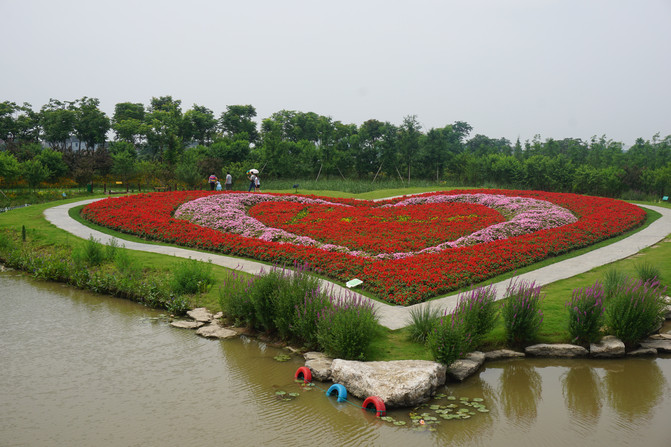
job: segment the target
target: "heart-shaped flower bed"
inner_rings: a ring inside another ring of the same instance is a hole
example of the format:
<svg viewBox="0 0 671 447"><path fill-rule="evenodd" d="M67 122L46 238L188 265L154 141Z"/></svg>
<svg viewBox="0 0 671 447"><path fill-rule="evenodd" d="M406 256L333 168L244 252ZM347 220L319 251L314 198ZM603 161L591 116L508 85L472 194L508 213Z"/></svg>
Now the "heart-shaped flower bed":
<svg viewBox="0 0 671 447"><path fill-rule="evenodd" d="M633 228L645 220L645 212L638 207L617 200L537 191L469 190L432 193L377 202L275 194L217 193L198 191L145 194L104 200L88 205L83 212L84 217L104 226L148 238L276 263L307 263L334 279L346 281L355 277L363 279L365 288L392 303L411 304L543 259L547 257L589 245Z"/></svg>

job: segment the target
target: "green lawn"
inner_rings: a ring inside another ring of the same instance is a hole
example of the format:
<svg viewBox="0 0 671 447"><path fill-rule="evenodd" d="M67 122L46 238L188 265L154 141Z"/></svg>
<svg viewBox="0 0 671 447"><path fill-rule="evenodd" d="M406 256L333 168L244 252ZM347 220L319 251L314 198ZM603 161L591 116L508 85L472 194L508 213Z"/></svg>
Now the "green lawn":
<svg viewBox="0 0 671 447"><path fill-rule="evenodd" d="M545 286L543 290L545 296L542 307L545 317L539 338L540 342L568 342L566 328L568 315L564 308L564 303L570 298L573 289L591 285L602 277L608 269L615 268L634 277L637 263L647 262L658 268L666 285L671 278L671 238L667 237L664 241L642 251L635 256L612 264L600 267L583 274ZM43 215L44 210L54 205L81 200L77 198L36 205L0 214L0 230L20 235L21 227L25 224L27 237L34 245L45 247L68 247L73 248L86 242L59 229L47 222ZM408 340L407 329L392 331L384 329L381 337L374 343L372 360L416 359L429 359L430 355L423 345ZM310 194L334 197L351 197L369 200L435 190L435 187L415 187L415 188L379 190L357 194L320 190L310 191L300 190L300 194ZM157 271L168 273L180 260L173 257L129 250L128 254L141 265L150 266ZM213 310L218 310L219 285L222 284L227 269L214 265L212 270L215 280L215 286L206 294L192 298L192 306L205 306ZM580 254L624 237L620 236L592 247L559 257L547 260L516 272L523 273ZM499 325L484 339L483 348L495 348L504 346L504 333L501 319ZM91 227L117 237L123 245L123 240L132 240L148 242L135 237L119 233L87 223ZM489 281L496 282L513 276L512 272ZM656 213L649 212L649 222L660 216ZM78 219L78 209L74 209L71 214ZM273 191L293 193L293 190ZM669 208L668 204L655 204Z"/></svg>

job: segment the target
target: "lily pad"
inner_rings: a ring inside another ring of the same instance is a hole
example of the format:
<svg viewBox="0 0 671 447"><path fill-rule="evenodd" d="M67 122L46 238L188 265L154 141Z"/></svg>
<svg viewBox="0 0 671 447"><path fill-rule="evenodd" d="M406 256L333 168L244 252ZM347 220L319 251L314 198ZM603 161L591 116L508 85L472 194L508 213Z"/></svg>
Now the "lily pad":
<svg viewBox="0 0 671 447"><path fill-rule="evenodd" d="M291 358L291 356L286 354L280 354L274 357L273 358L273 359L279 362L285 362L290 360Z"/></svg>

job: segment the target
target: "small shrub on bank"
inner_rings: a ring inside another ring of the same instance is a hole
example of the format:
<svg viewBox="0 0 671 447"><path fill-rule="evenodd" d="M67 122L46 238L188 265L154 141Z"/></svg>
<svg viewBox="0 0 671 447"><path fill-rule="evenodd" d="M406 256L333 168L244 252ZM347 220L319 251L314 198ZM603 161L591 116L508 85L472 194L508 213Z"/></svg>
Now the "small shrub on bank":
<svg viewBox="0 0 671 447"><path fill-rule="evenodd" d="M664 294L666 293L666 287L662 287L657 279L645 281L631 279L618 289L612 297L608 300L606 308L606 324L608 331L623 341L626 345L631 346L657 329L664 320L665 308Z"/></svg>
<svg viewBox="0 0 671 447"><path fill-rule="evenodd" d="M543 316L540 306L542 300L540 286L536 286L534 282L519 282L512 281L506 292L506 299L501 308L504 321L504 326L508 343L514 346L520 346L532 341L536 338L538 332L542 324Z"/></svg>
<svg viewBox="0 0 671 447"><path fill-rule="evenodd" d="M319 348L319 342L318 333L320 317L326 310L330 308L331 304L328 296L317 288L311 291L306 292L302 303L296 305L294 322L291 329L294 337L308 348L313 349Z"/></svg>
<svg viewBox="0 0 671 447"><path fill-rule="evenodd" d="M627 277L624 273L614 268L609 268L605 273L603 279L604 298L607 300L614 295L617 290L626 283Z"/></svg>
<svg viewBox="0 0 671 447"><path fill-rule="evenodd" d="M211 262L206 263L189 258L189 259L179 263L174 270L170 282L170 286L175 295L181 295L201 293L207 292L214 282L212 271L212 266Z"/></svg>
<svg viewBox="0 0 671 447"><path fill-rule="evenodd" d="M572 342L579 344L585 344L597 341L600 336L600 330L603 324L605 308L603 298L604 295L603 286L598 282L591 287L574 289L571 300L566 302L566 307L569 313L569 320L568 329Z"/></svg>
<svg viewBox="0 0 671 447"><path fill-rule="evenodd" d="M355 360L364 360L371 343L378 331L378 326L373 304L362 298L356 298L351 295L336 298L330 297L331 306L323 311L319 316L317 339L327 355L339 358Z"/></svg>
<svg viewBox="0 0 671 447"><path fill-rule="evenodd" d="M426 343L428 337L437 325L440 319L440 312L436 309L432 309L430 302L425 305L418 305L410 310L410 323L408 326L409 335L412 340L422 344Z"/></svg>
<svg viewBox="0 0 671 447"><path fill-rule="evenodd" d="M105 246L92 236L81 246L74 249L72 253L72 258L77 265L85 265L91 267L101 266L106 260Z"/></svg>
<svg viewBox="0 0 671 447"><path fill-rule="evenodd" d="M304 302L306 296L315 293L319 293L319 280L315 277L308 274L309 269L307 265L294 264L294 271L283 270L282 275L283 280L279 282L274 304L274 325L280 336L285 339L290 339L293 335L293 326L296 322L297 306Z"/></svg>
<svg viewBox="0 0 671 447"><path fill-rule="evenodd" d="M458 319L463 321L464 332L470 335L471 348L475 348L485 334L492 330L496 324L498 317L498 307L495 302L496 296L496 289L491 285L486 287L478 287L466 293L459 296L459 300L454 313L456 314Z"/></svg>
<svg viewBox="0 0 671 447"><path fill-rule="evenodd" d="M427 344L435 361L442 363L449 366L464 355L471 345L469 334L465 334L463 320L460 320L456 314L445 314L439 321L434 329L429 335L427 339Z"/></svg>
<svg viewBox="0 0 671 447"><path fill-rule="evenodd" d="M638 278L644 282L649 281L658 280L662 281L660 269L648 262L644 262L636 263L635 267L637 274Z"/></svg>
<svg viewBox="0 0 671 447"><path fill-rule="evenodd" d="M256 277L241 275L235 271L231 271L226 273L222 286L219 289L219 303L223 313L233 320L236 325L254 327L255 325L255 311L253 303L250 296L250 290Z"/></svg>

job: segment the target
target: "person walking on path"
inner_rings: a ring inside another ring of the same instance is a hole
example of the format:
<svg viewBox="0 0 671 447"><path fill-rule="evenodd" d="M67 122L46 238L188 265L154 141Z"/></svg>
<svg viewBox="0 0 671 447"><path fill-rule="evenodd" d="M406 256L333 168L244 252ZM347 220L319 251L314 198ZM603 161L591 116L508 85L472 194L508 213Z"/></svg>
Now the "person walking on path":
<svg viewBox="0 0 671 447"><path fill-rule="evenodd" d="M228 191L232 190L232 177L230 173L231 172L227 172L225 180L225 190Z"/></svg>
<svg viewBox="0 0 671 447"><path fill-rule="evenodd" d="M256 173L254 181L255 183L255 192L259 191L260 189L260 180L257 174Z"/></svg>
<svg viewBox="0 0 671 447"><path fill-rule="evenodd" d="M250 183L249 187L248 192L252 192L252 191L256 192L256 175L252 173L250 173L249 177Z"/></svg>
<svg viewBox="0 0 671 447"><path fill-rule="evenodd" d="M210 189L210 190L214 191L216 186L217 181L218 181L217 177L213 174L211 176L210 174L208 181L209 181Z"/></svg>

